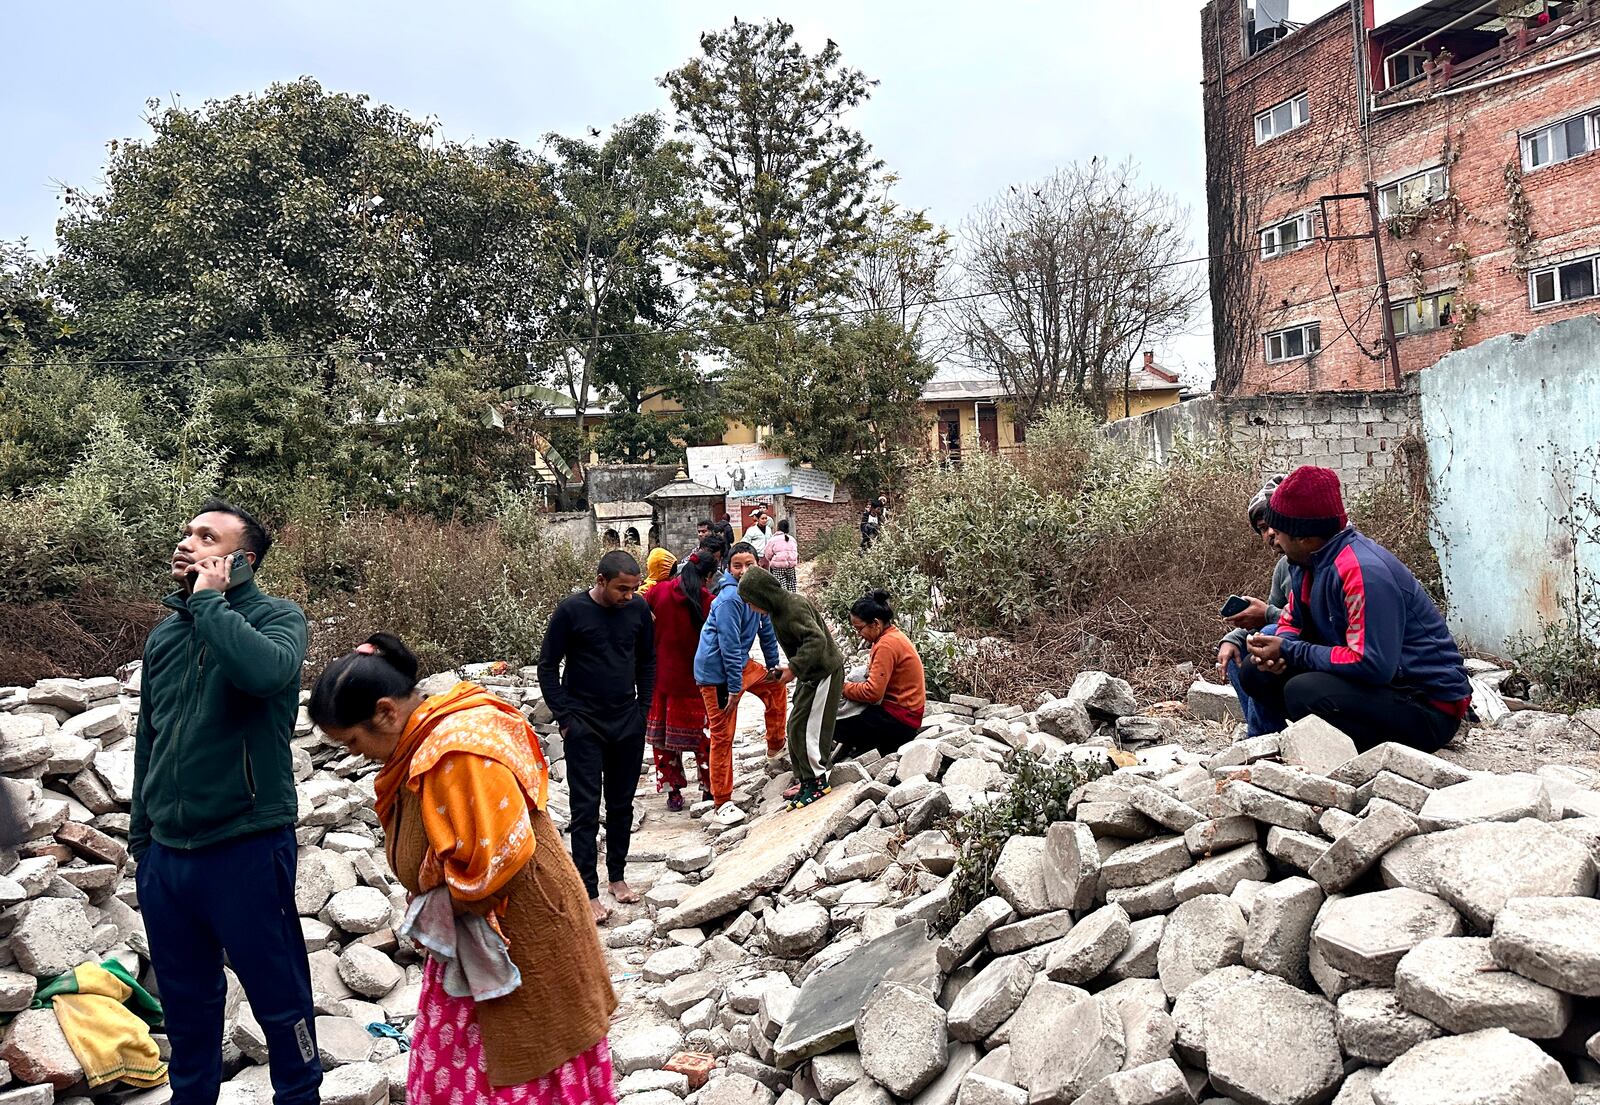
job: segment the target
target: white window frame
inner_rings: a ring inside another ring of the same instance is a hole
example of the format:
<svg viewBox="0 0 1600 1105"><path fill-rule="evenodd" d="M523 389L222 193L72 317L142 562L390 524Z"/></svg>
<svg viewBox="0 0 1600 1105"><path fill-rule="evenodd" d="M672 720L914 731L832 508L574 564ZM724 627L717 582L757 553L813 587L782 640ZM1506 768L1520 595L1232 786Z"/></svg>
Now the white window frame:
<svg viewBox="0 0 1600 1105"><path fill-rule="evenodd" d="M1401 213L1412 213L1423 210L1448 195L1448 172L1446 166L1438 165L1409 175L1381 186L1378 190L1380 217L1388 218ZM1408 206L1402 203L1406 186L1422 180L1426 189L1421 203L1415 206Z"/></svg>
<svg viewBox="0 0 1600 1105"><path fill-rule="evenodd" d="M1454 313L1455 289L1443 289L1420 297L1410 298L1391 307L1391 324L1396 340L1409 335L1429 332L1454 325L1454 318L1440 319L1441 301L1448 300L1447 313Z"/></svg>
<svg viewBox="0 0 1600 1105"><path fill-rule="evenodd" d="M1554 264L1543 266L1528 273L1528 280L1530 309L1538 310L1591 300L1600 295L1600 284L1596 280L1596 265L1600 256L1592 256L1573 258ZM1588 265L1590 272L1590 284L1591 290L1588 294L1569 297L1562 296L1560 270L1578 265ZM1549 277L1552 298L1540 300L1538 289L1538 284L1541 277Z"/></svg>
<svg viewBox="0 0 1600 1105"><path fill-rule="evenodd" d="M1260 145L1275 138L1299 128L1310 121L1308 92L1302 92L1259 113L1255 117L1256 144ZM1290 123L1281 130L1273 128L1273 118L1278 111L1286 106L1289 110Z"/></svg>
<svg viewBox="0 0 1600 1105"><path fill-rule="evenodd" d="M1320 338L1320 321L1313 321L1269 332L1264 335L1264 353L1267 364L1274 364L1309 358L1321 351ZM1287 353L1286 339L1292 334L1299 334L1301 343L1301 353ZM1278 352L1274 355L1273 348L1275 339L1278 344Z"/></svg>
<svg viewBox="0 0 1600 1105"><path fill-rule="evenodd" d="M1422 66L1432 57L1426 50L1406 50L1386 58L1386 88L1394 88L1418 79L1424 75ZM1395 66L1402 58L1412 62L1416 71L1412 76L1400 79L1397 74Z"/></svg>
<svg viewBox="0 0 1600 1105"><path fill-rule="evenodd" d="M1261 259L1270 259L1300 250L1311 244L1314 236L1313 219L1311 212L1305 212L1265 227L1259 232L1260 248ZM1293 226L1296 230L1296 238L1293 245L1286 247L1283 243L1283 228Z"/></svg>
<svg viewBox="0 0 1600 1105"><path fill-rule="evenodd" d="M1519 144L1523 171L1528 172L1539 170L1575 159L1600 147L1600 112L1590 111L1547 124L1520 136ZM1575 153L1571 152L1567 128L1575 122L1581 124L1585 148ZM1535 163L1536 155L1544 159Z"/></svg>

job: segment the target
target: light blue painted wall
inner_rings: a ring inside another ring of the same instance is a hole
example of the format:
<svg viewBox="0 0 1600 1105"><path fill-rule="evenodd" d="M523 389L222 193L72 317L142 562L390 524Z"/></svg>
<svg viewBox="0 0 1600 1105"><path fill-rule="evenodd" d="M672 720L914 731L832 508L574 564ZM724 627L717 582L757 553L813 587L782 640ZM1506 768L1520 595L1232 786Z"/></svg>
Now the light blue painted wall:
<svg viewBox="0 0 1600 1105"><path fill-rule="evenodd" d="M1421 416L1433 485L1435 529L1433 536L1448 591L1451 628L1464 644L1504 654L1517 634L1536 634L1542 619L1556 619L1562 598L1571 599L1580 570L1600 574L1600 545L1580 539L1556 522L1580 495L1600 496L1594 482L1600 460L1600 317L1583 317L1555 323L1524 336L1506 335L1450 354L1420 375Z"/></svg>

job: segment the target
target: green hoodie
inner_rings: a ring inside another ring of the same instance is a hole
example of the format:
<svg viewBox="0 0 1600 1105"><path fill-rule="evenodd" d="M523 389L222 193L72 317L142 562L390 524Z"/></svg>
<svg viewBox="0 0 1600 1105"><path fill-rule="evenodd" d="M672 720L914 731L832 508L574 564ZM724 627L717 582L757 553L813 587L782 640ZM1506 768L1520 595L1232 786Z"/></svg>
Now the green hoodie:
<svg viewBox="0 0 1600 1105"><path fill-rule="evenodd" d="M769 614L780 645L797 679L809 683L820 682L843 669L843 657L823 617L810 600L801 595L787 591L772 574L757 566L746 570L739 584L739 596L749 604Z"/></svg>
<svg viewBox="0 0 1600 1105"><path fill-rule="evenodd" d="M254 581L251 566L239 560L227 591L177 592L162 600L174 613L152 630L146 642L141 677L141 707L137 726L130 851L140 858L152 839L170 848L194 849L239 836L294 825L298 806L289 744L298 714L301 671L308 645L307 621L297 604L263 594Z"/></svg>

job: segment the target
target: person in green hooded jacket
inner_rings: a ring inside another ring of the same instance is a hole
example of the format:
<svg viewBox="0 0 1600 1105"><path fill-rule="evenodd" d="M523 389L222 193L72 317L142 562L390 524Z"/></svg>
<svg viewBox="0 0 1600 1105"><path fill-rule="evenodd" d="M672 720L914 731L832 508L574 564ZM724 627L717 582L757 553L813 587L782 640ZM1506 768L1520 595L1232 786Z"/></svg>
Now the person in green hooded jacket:
<svg viewBox="0 0 1600 1105"><path fill-rule="evenodd" d="M844 658L820 612L806 596L787 591L771 573L756 566L746 570L738 586L739 595L754 611L768 615L794 678L795 689L787 726L787 740L791 763L800 785L790 803L791 809L808 805L830 791L827 772L833 753L835 722L844 679Z"/></svg>
<svg viewBox="0 0 1600 1105"><path fill-rule="evenodd" d="M244 509L213 499L188 523L170 562L179 589L162 601L173 613L151 631L144 647L129 846L137 861L136 884L171 1047L169 1070L173 1105L216 1102L221 1080L226 958L242 985L267 1044L275 1105L317 1105L321 1080L309 966L295 899L297 802L290 745L299 709L300 678L308 643L307 619L296 604L264 594L253 579L272 542L265 528Z"/></svg>

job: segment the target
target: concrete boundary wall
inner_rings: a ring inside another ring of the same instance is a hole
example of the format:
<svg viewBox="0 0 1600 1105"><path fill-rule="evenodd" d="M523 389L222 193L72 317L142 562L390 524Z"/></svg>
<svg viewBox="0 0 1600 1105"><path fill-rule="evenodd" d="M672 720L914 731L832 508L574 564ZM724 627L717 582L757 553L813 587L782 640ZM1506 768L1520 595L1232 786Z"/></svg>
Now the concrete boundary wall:
<svg viewBox="0 0 1600 1105"><path fill-rule="evenodd" d="M1156 463L1165 463L1178 440L1229 440L1237 447L1262 458L1264 468L1283 472L1306 463L1336 468L1349 492L1370 490L1396 468L1403 441L1419 435L1418 397L1414 387L1399 391L1276 394L1237 398L1206 397L1108 424L1103 430L1107 437L1132 444Z"/></svg>
<svg viewBox="0 0 1600 1105"><path fill-rule="evenodd" d="M1451 626L1458 638L1491 652L1509 653L1518 635L1536 636L1542 623L1563 620L1563 606L1582 595L1592 605L1600 572L1600 489L1595 485L1600 456L1600 318L1590 316L1553 323L1524 335L1504 335L1448 355L1421 375L1421 412L1428 448L1434 519L1434 539L1447 585Z"/></svg>

